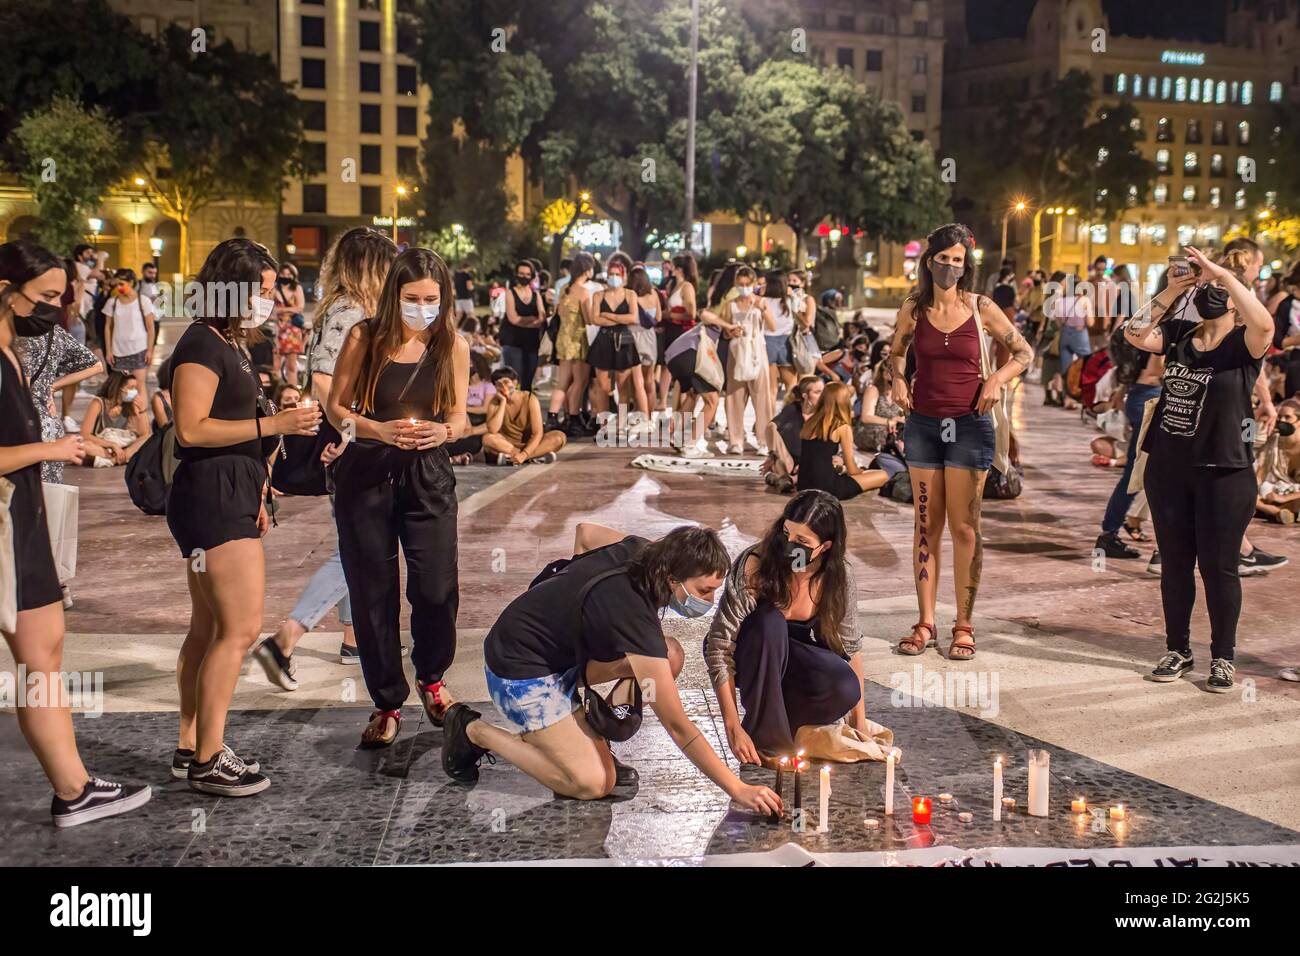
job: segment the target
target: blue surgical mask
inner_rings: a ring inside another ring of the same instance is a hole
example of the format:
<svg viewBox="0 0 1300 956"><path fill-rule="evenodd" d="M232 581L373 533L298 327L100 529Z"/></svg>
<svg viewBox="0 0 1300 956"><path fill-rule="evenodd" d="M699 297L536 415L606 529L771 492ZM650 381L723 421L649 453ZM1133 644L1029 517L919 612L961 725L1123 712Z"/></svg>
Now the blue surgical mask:
<svg viewBox="0 0 1300 956"><path fill-rule="evenodd" d="M738 296L742 298L746 298L752 295L754 291L753 286L736 286Z"/></svg>
<svg viewBox="0 0 1300 956"><path fill-rule="evenodd" d="M130 389L123 393L121 401L124 403L129 403L134 402L138 395L139 394L138 389Z"/></svg>
<svg viewBox="0 0 1300 956"><path fill-rule="evenodd" d="M690 593L683 584L683 592L686 596L684 602L678 598L675 591L672 591L668 607L687 618L698 618L706 615L713 610L713 604Z"/></svg>
<svg viewBox="0 0 1300 956"><path fill-rule="evenodd" d="M439 310L439 305L423 305L413 302L402 302L402 317L405 324L409 327L417 331L428 328L438 316Z"/></svg>
<svg viewBox="0 0 1300 956"><path fill-rule="evenodd" d="M624 279L622 276L614 275L607 278L607 283L610 288L617 289L622 288L624 284Z"/></svg>

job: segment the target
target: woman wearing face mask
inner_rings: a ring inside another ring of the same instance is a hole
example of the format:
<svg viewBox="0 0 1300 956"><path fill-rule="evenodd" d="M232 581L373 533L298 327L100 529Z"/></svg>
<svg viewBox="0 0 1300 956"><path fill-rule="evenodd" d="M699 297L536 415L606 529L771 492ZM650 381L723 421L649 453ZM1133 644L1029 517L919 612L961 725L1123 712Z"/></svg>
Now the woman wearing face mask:
<svg viewBox="0 0 1300 956"><path fill-rule="evenodd" d="M455 328L452 274L440 257L429 249L411 248L399 255L388 272L374 317L353 327L337 364L326 412L340 433L355 435L334 465L339 544L364 679L375 706L362 737L362 747L387 747L397 739L402 707L410 691L401 661L398 544L405 557L413 644L411 655L421 702L432 724L440 727L451 698L442 679L455 654L458 592L456 480L445 444L468 431L469 346Z"/></svg>
<svg viewBox="0 0 1300 956"><path fill-rule="evenodd" d="M1168 652L1152 672L1153 681L1171 682L1193 669L1189 622L1195 599L1194 569L1200 567L1211 631L1211 664L1206 689L1221 694L1233 689L1236 629L1241 607L1238 552L1255 506L1257 487L1251 452L1254 416L1252 394L1274 332L1272 316L1242 280L1252 266L1253 251L1237 248L1215 263L1196 248L1185 247L1194 269L1170 270L1167 288L1152 300L1149 321L1130 322L1124 334L1129 342L1142 350L1165 354L1163 390L1141 448L1148 454L1143 478L1162 562L1161 589ZM1183 320L1173 304L1194 287L1191 303L1204 321Z"/></svg>
<svg viewBox="0 0 1300 956"><path fill-rule="evenodd" d="M641 359L632 330L639 322L636 293L625 287L633 264L625 253L617 252L611 256L606 269L607 289L592 296L588 303L588 324L598 328L590 347L589 360L595 374L590 396L593 415L610 411L610 399L616 384L620 405L630 405L643 416L643 421L648 420L648 406L643 381L639 373Z"/></svg>
<svg viewBox="0 0 1300 956"><path fill-rule="evenodd" d="M770 763L771 756L793 753L799 727L827 725L845 718L851 727L866 730L856 584L847 560L846 527L842 506L833 496L814 489L795 494L761 540L743 551L731 565L721 603L705 642L705 656L730 748L740 763ZM737 708L737 690L746 715L742 721Z"/></svg>
<svg viewBox="0 0 1300 956"><path fill-rule="evenodd" d="M870 382L863 391L859 416L854 426L854 439L856 446L867 452L881 452L890 438L900 438L906 418L902 410L892 398L892 370L890 362L886 358L876 363ZM884 350L888 352L888 342Z"/></svg>
<svg viewBox="0 0 1300 956"><path fill-rule="evenodd" d="M110 373L96 396L88 404L81 428L87 458L85 463L97 467L126 465L152 433L147 412L141 410L137 402L139 391L134 378L122 372L115 371Z"/></svg>
<svg viewBox="0 0 1300 956"><path fill-rule="evenodd" d="M1278 420L1274 429L1256 455L1256 474L1259 484L1256 511L1257 515L1282 525L1293 525L1300 514L1300 431L1296 430L1300 422L1300 400L1290 399L1278 404Z"/></svg>
<svg viewBox="0 0 1300 956"><path fill-rule="evenodd" d="M0 577L6 600L16 611L13 625L7 622L1 632L17 666L52 681L61 680L64 631L62 594L51 549L39 468L40 463L51 460L79 463L84 455L81 436L73 435L49 442L42 440L38 416L21 365L13 349L17 325L27 330L57 319L67 279L62 262L44 248L23 240L0 245L0 475L6 495L0 514L12 544L11 562ZM150 787L132 789L90 776L80 760L70 708L47 703L16 707L18 726L54 790L51 812L55 826L68 827L126 812L149 801Z"/></svg>
<svg viewBox="0 0 1300 956"><path fill-rule="evenodd" d="M609 743L593 729L578 699L577 685L621 681L615 695L634 684L656 690L645 699L676 744L692 763L742 807L765 814L781 812L780 798L766 787L747 785L729 770L684 711L675 682L685 660L680 644L663 633L661 619L666 607L691 618L711 612L714 594L728 566L727 553L713 530L683 526L654 541L596 525L578 524L573 559L510 603L490 630L484 645L485 671L490 697L508 725L505 729L486 723L478 712L458 703L448 711L442 756L443 768L453 779L468 783L478 779L477 763L490 753L503 758L558 794L581 800L599 799L611 793L617 778Z"/></svg>
<svg viewBox="0 0 1300 956"><path fill-rule="evenodd" d="M513 280L505 300L506 312L500 335L503 363L516 371L522 389L530 392L537 367L542 332L546 323L547 312L544 300L535 289L537 273L532 260L523 260L516 264Z"/></svg>
<svg viewBox="0 0 1300 956"><path fill-rule="evenodd" d="M800 490L815 489L826 491L842 501L882 487L890 477L884 470L862 468L857 464L852 427L852 387L836 382L825 386L817 407L801 430L800 463L796 482Z"/></svg>
<svg viewBox="0 0 1300 956"><path fill-rule="evenodd" d="M643 265L635 265L629 275L628 288L636 296L638 323L630 327L641 361L639 372L641 380L641 391L646 397L646 407L643 413L648 420L652 408L657 408L658 404L656 393L656 367L659 360L659 336L656 330L661 317L659 297Z"/></svg>
<svg viewBox="0 0 1300 956"><path fill-rule="evenodd" d="M819 375L801 376L787 394L783 408L768 426L767 439L769 455L759 470L764 474L766 484L785 494L794 489L802 447L801 432L806 422L811 418L819 404L826 384Z"/></svg>
<svg viewBox="0 0 1300 956"><path fill-rule="evenodd" d="M790 337L798 327L800 332L808 330L803 324L804 316L786 285L786 273L777 270L767 273L764 289L764 307L772 319L773 328L764 335L769 368L771 406L775 408L779 387L783 387L787 392L795 385L796 377L791 350Z"/></svg>
<svg viewBox="0 0 1300 956"><path fill-rule="evenodd" d="M570 280L559 290L557 308L561 322L554 346L558 367L555 385L552 391L546 425L548 429L563 429L570 438L586 435L579 418L582 401L582 392L589 376L587 361L588 346L584 313L591 295L587 285L594 273L595 263L590 253L578 252L570 263ZM562 424L559 417L561 412L566 416Z"/></svg>
<svg viewBox="0 0 1300 956"><path fill-rule="evenodd" d="M154 330L158 318L152 302L138 295L135 288L137 278L131 269L121 269L115 276L116 283L104 308L105 330L104 334L106 367L134 376L141 396L147 396L147 375L151 365L155 337Z"/></svg>
<svg viewBox="0 0 1300 956"><path fill-rule="evenodd" d="M767 455L767 449L758 436L763 436L772 417L772 397L765 336L775 328L775 317L770 314L763 301L755 296L756 273L749 266L740 266L734 273L735 299L723 304L720 310L731 325L741 330L731 341L726 360L726 394L725 403L729 454L744 454L747 450L762 455ZM752 349L757 370L753 377L747 377L755 369L743 369L737 363L745 349ZM744 419L747 405L752 405L755 413L753 440L747 438ZM743 346L739 344L741 337L749 341ZM737 374L746 376L743 380Z"/></svg>
<svg viewBox="0 0 1300 956"><path fill-rule="evenodd" d="M661 367L659 389L661 401L666 404L672 384L672 374L667 365L667 351L677 339L692 329L696 321L697 300L699 279L698 268L694 255L689 252L682 252L672 258L665 290L667 297L667 317L663 324Z"/></svg>
<svg viewBox="0 0 1300 956"><path fill-rule="evenodd" d="M276 328L276 354L278 361L278 378L283 382L299 384L298 361L305 351L306 329L304 314L305 310L305 293L298 281L298 271L292 263L284 263L277 278L274 296L276 305L273 315Z"/></svg>
<svg viewBox="0 0 1300 956"><path fill-rule="evenodd" d="M994 426L989 412L1007 384L1028 367L1033 355L1015 326L989 298L972 294L974 238L965 225L949 224L932 231L918 266L919 285L898 312L891 349L893 402L908 416L903 431L916 514L913 560L920 619L897 647L900 654L917 655L936 639L935 618L941 538L946 523L952 540L957 613L947 657L963 661L974 656L973 608L980 582L983 552L979 526L982 491L995 451ZM1007 346L1011 359L986 380L982 379L980 335L987 333ZM909 350L915 355L915 376L910 386L905 375Z"/></svg>
<svg viewBox="0 0 1300 956"><path fill-rule="evenodd" d="M202 289L222 291L193 298L194 322L183 332L171 356L177 466L167 503L167 523L185 563L192 617L176 664L180 703L179 739L171 773L199 791L220 796L248 797L271 785L256 762L246 762L223 742L228 707L246 654L260 634L265 588L265 556L261 539L270 523L264 503L268 482L267 458L277 450L280 435L311 435L321 420L318 405L263 415L261 388L245 345L272 313L277 264L263 246L243 237L220 242L207 257L196 278Z"/></svg>

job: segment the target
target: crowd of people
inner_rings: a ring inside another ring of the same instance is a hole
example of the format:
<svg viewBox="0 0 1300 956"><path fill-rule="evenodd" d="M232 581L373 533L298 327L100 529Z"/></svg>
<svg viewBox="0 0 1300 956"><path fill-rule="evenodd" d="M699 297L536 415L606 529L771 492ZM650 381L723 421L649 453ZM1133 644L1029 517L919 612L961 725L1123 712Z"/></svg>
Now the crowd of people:
<svg viewBox="0 0 1300 956"><path fill-rule="evenodd" d="M657 265L576 251L553 279L536 259L519 260L509 281L480 290L468 262L453 270L431 249L404 248L368 227L345 231L326 253L312 310L295 268L245 237L220 242L198 270L198 287L242 290L232 299L187 299L188 324L163 362L154 361L159 324L156 268L141 280L84 245L68 261L21 240L0 246L0 462L15 585L0 596L0 626L16 660L32 671L60 671L67 592L52 557L41 482L60 483L65 464L128 465L154 439L171 434L166 520L184 565L192 615L177 661L179 725L170 771L198 792L243 798L271 786L266 769L227 743L226 718L243 661L250 654L284 692L297 689L295 647L333 607L344 629L339 663L359 665L374 707L359 738L362 748L390 747L401 733L408 653L422 710L444 733L442 766L454 780L476 780L481 759L502 757L559 793L588 800L611 792L617 773L607 742L635 733L645 699L685 755L731 797L754 812L780 813L780 795L740 781L687 718L674 686L688 651L662 632L662 613L713 617L704 653L733 756L765 765L792 748L798 728L838 722L865 728L856 587L847 560L845 501L874 490L913 507L912 567L919 619L895 650L915 657L936 643L942 535L951 538L956 615L945 656L959 662L976 656L974 611L982 574L981 500L1019 495L1024 476L1008 409L1021 381L1042 382L1048 404L1077 408L1102 434L1091 441L1094 464L1121 468L1094 554L1133 559L1149 511L1157 546L1168 647L1150 677L1171 682L1191 670L1190 617L1199 565L1211 619L1210 691L1231 690L1241 576L1285 562L1249 544L1251 516L1293 525L1300 505L1297 270L1260 296L1261 251L1251 240L1234 240L1215 258L1189 247L1147 304L1121 294L1128 273L1099 259L1084 286L1063 273L1017 278L1009 261L983 292L976 290L975 238L966 226L948 223L928 235L914 288L883 331L860 314L843 321L838 290L814 299L809 272L726 262L704 279L690 251ZM780 512L763 538L732 561L714 530L684 526L655 541L589 523L578 524L572 556L553 562L503 612L485 640L486 682L504 729L455 699L444 678L455 656L458 594L456 467L480 460L498 466L553 463L569 444L609 430L651 436L666 420L668 441L682 458L752 457ZM265 562L263 543L281 494L329 495L338 541L276 633L262 639ZM54 823L69 826L139 807L150 790L92 778L80 760L68 708L19 708L20 727L52 783ZM401 548L412 644L400 641ZM78 423L71 415L79 387L102 377Z"/></svg>

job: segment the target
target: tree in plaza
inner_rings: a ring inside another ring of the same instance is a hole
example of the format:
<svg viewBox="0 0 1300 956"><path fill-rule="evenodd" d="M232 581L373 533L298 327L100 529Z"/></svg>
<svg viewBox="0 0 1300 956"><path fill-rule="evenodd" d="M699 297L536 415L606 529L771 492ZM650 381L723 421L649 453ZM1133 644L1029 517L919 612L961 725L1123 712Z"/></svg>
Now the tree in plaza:
<svg viewBox="0 0 1300 956"><path fill-rule="evenodd" d="M591 215L594 211L589 202L589 193L580 193L576 201L560 198L554 200L540 211L538 215L539 224L543 235L550 238L549 270L553 276L557 275L563 256L564 246L577 223L585 216Z"/></svg>
<svg viewBox="0 0 1300 956"><path fill-rule="evenodd" d="M215 201L238 198L277 204L289 178L313 172L306 157L299 102L291 87L280 81L278 69L269 56L240 50L228 41L208 46L189 32L172 24L159 40L155 95L141 170L135 177L137 186L147 188L153 202L180 227L181 272L190 276L188 232L193 217Z"/></svg>
<svg viewBox="0 0 1300 956"><path fill-rule="evenodd" d="M88 215L96 210L102 197L125 171L126 158L118 146L122 136L120 125L98 106L87 110L77 99L56 96L49 104L26 115L14 130L14 137L24 157L18 165L21 181L32 191L38 207L40 221L34 230L37 240L52 250L66 255L85 235Z"/></svg>
<svg viewBox="0 0 1300 956"><path fill-rule="evenodd" d="M1254 227L1258 237L1283 253L1293 253L1300 248L1300 164L1295 160L1300 154L1300 104L1288 101L1272 105L1269 130L1256 141L1257 164L1245 178L1240 168L1236 173L1247 196L1248 207L1255 213Z"/></svg>

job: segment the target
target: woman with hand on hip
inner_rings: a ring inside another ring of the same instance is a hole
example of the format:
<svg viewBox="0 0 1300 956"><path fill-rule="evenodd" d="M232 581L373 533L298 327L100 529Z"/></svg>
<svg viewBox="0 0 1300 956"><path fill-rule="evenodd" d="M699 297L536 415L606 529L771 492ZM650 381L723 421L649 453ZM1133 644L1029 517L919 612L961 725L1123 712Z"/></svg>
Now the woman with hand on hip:
<svg viewBox="0 0 1300 956"><path fill-rule="evenodd" d="M343 436L353 438L334 465L336 517L340 553L352 607L353 624L365 682L376 707L362 736L362 747L389 747L396 739L409 686L401 663L398 544L406 560L413 646L411 653L421 702L432 725L440 726L451 699L442 679L455 654L458 600L456 479L445 444L468 431L469 346L456 329L453 310L454 288L450 270L436 252L412 247L399 255L388 272L374 317L353 327L336 365L326 414Z"/></svg>
<svg viewBox="0 0 1300 956"><path fill-rule="evenodd" d="M893 366L892 399L908 415L903 433L916 515L913 562L920 619L898 645L899 654L917 655L937 639L934 622L939 573L939 555L945 523L952 539L957 613L947 657L965 661L976 654L972 618L982 570L982 546L979 524L983 487L995 453L995 431L990 411L1009 382L1031 364L1033 353L1007 316L986 297L972 294L974 239L967 226L950 223L931 232L918 266L919 285L897 314L890 360ZM981 339L985 329L1008 349L1012 358L985 381L982 374ZM916 371L910 386L905 376L909 346L915 355Z"/></svg>

